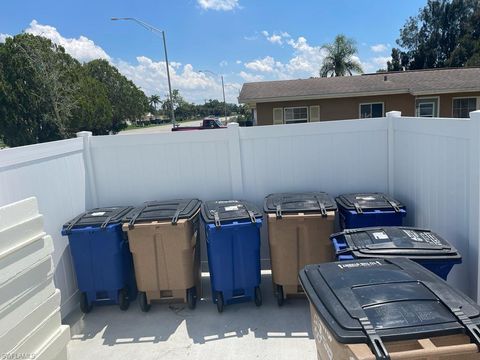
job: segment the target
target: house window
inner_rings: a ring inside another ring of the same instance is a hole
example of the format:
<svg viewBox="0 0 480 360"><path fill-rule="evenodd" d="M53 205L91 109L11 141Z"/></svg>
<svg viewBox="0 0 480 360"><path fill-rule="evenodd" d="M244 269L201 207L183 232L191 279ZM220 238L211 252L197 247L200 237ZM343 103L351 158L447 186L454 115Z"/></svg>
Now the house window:
<svg viewBox="0 0 480 360"><path fill-rule="evenodd" d="M469 113L476 110L477 108L477 98L455 98L453 99L452 110L452 114L454 118L469 118Z"/></svg>
<svg viewBox="0 0 480 360"><path fill-rule="evenodd" d="M419 99L416 99L416 116L419 117L438 117L438 98L423 98Z"/></svg>
<svg viewBox="0 0 480 360"><path fill-rule="evenodd" d="M360 118L374 118L383 117L384 115L384 107L383 103L367 103L363 104L360 104Z"/></svg>
<svg viewBox="0 0 480 360"><path fill-rule="evenodd" d="M290 108L284 108L284 121L286 124L293 123L301 123L308 122L308 108L306 107L292 107Z"/></svg>

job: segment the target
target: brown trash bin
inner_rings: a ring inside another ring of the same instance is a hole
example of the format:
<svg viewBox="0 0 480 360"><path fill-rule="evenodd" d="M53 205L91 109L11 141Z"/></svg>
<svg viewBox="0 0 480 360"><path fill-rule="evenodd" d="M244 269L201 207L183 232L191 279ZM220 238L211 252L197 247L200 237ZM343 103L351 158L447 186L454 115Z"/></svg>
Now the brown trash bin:
<svg viewBox="0 0 480 360"><path fill-rule="evenodd" d="M195 308L197 296L200 296L201 271L200 266L199 215L201 201L197 199L188 199L186 200L158 201L148 202L129 213L125 219L123 229L128 235L129 246L132 253L139 296L139 303L142 311L148 311L152 301L182 301L187 303L190 308Z"/></svg>
<svg viewBox="0 0 480 360"><path fill-rule="evenodd" d="M327 194L322 192L307 192L305 193L286 193L270 194L265 198L264 209L267 217L269 242L273 283L278 305L282 305L286 297L304 294L298 280L298 273L305 265L333 261L334 253L329 237L334 231L334 223L337 209L335 201Z"/></svg>
<svg viewBox="0 0 480 360"><path fill-rule="evenodd" d="M316 344L318 360L479 360L480 307L466 296L450 287L446 282L416 263L406 258L384 260L374 259L309 265L300 272L300 280L310 302L312 330Z"/></svg>

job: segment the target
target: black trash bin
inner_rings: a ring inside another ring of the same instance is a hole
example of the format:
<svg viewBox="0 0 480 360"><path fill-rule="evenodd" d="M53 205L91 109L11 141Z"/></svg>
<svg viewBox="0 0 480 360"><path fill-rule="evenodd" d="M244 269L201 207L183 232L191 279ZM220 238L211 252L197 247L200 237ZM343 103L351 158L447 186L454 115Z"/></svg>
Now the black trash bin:
<svg viewBox="0 0 480 360"><path fill-rule="evenodd" d="M420 265L406 258L359 260L309 265L300 272L300 281L311 304L312 327L317 346L318 359L347 359L351 360L370 359L449 359L454 360L479 359L478 346L480 342L480 307L472 300Z"/></svg>
<svg viewBox="0 0 480 360"><path fill-rule="evenodd" d="M430 230L410 227L380 227L378 228L351 229L330 236L336 254L336 258L340 261L358 259L377 258L406 257L415 261L436 274L446 280L449 273L455 264L461 264L462 258L458 251L444 239Z"/></svg>

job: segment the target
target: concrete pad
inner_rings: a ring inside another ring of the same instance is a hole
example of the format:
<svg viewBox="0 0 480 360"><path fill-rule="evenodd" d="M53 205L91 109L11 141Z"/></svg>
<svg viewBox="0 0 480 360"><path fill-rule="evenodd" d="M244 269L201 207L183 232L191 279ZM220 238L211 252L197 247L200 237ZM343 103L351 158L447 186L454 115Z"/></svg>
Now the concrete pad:
<svg viewBox="0 0 480 360"><path fill-rule="evenodd" d="M283 307L278 307L273 294L270 275L262 275L263 306L257 308L252 302L226 306L223 313L219 314L210 297L209 277L203 277L203 294L205 298L198 302L196 310L190 310L183 304L153 304L149 313L141 313L137 303L132 303L128 311L122 312L115 306L96 306L88 315L72 314L65 321L71 325L72 337L68 347L70 360L81 360L90 358L123 360L138 359L146 360L155 359L169 360L194 359L260 359L265 360L296 359L314 359L316 355L315 343L312 336L308 301L304 299L288 299Z"/></svg>

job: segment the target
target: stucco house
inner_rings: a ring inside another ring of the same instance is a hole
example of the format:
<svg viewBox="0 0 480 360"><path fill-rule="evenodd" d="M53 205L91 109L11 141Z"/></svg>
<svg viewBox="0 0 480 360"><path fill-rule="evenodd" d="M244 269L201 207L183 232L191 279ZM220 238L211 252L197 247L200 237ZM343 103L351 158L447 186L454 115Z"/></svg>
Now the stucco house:
<svg viewBox="0 0 480 360"><path fill-rule="evenodd" d="M480 109L480 66L469 68L457 68L378 73L344 77L315 78L244 83L238 101L249 105L253 112L256 125L269 125L333 120L381 117L387 112L394 110L401 111L403 116L440 117L448 117L463 118L468 117L469 112Z"/></svg>

